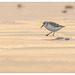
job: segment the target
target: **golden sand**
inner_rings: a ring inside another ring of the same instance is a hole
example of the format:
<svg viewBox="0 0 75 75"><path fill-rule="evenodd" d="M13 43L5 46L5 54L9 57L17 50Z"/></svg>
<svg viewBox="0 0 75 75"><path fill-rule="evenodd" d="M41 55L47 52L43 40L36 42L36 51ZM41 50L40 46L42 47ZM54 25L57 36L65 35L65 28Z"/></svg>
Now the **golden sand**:
<svg viewBox="0 0 75 75"><path fill-rule="evenodd" d="M66 3L63 3L61 6L61 3L43 3L25 3L26 7L26 10L22 10L25 8L19 9L18 9L14 7L8 7L8 6L13 5L11 6L18 4L16 3L8 3L8 5L5 3L6 7L2 9L8 8L10 10L8 15L10 16L11 15L11 19L13 20L9 21L9 16L6 21L1 21L0 26L0 72L22 72L20 73L25 72L23 73L29 72L27 73L34 72L49 72L49 73L53 72L53 73L57 72L61 73L61 72L65 73L66 72L70 73L75 72L75 28L74 13L72 14L69 13L71 13L75 10L70 11L68 14L70 14L71 15L67 15L66 20L63 20L64 16L62 17L61 17L62 15L63 14L58 11L58 13L55 13L56 10L53 10L51 9L51 14L49 9L53 7L57 9L58 10L60 9L61 10ZM50 32L44 28L40 29L40 26L43 24L41 23L45 20L50 20L58 23L65 26L65 28L64 28L59 31L55 33L55 36L52 36L52 34L48 36L45 36L45 35ZM64 39L55 39L59 37L60 37L64 38ZM66 37L67 38L71 39L69 40L65 40ZM12 16L11 13L11 11L15 11L12 14ZM14 19L17 17L18 21ZM38 8L37 9L35 12L34 10L34 9ZM75 5L74 3L70 3L73 5ZM29 12L31 9L32 11L32 12ZM20 12L16 14L15 12ZM15 14L16 17L13 17ZM4 15L5 19L7 18ZM37 12L38 9L39 13ZM53 17L56 16L57 14L57 17ZM46 9L46 13L45 10L45 8ZM33 10L34 12L32 14ZM46 5L48 6L43 6ZM10 9L13 8L12 10ZM6 10L1 10L4 11ZM41 12L43 12L44 10L44 13ZM22 19L23 16L23 21ZM21 20L19 20L20 19L21 17ZM3 3L2 5L4 5ZM59 4L59 6L57 5ZM1 6L0 8L2 8ZM2 14L4 14L3 12ZM24 14L25 12L25 16ZM23 4L24 6L24 3ZM53 6L54 5L56 6ZM33 15L34 14L34 17ZM52 17L49 17L50 16Z"/></svg>

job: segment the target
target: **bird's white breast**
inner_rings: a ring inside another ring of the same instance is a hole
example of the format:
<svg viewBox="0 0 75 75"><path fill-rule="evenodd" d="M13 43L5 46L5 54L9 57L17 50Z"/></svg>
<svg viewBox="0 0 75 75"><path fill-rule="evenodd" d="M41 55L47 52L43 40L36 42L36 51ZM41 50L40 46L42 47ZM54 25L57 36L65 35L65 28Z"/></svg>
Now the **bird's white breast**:
<svg viewBox="0 0 75 75"><path fill-rule="evenodd" d="M44 25L46 29L50 30L51 31L57 31L62 28L60 27L55 27L49 24L48 25Z"/></svg>

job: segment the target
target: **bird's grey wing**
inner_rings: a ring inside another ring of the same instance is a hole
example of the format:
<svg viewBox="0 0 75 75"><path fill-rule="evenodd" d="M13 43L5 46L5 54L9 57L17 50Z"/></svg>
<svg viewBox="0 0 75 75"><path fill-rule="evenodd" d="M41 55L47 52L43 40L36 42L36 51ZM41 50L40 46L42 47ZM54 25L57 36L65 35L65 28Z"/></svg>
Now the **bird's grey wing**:
<svg viewBox="0 0 75 75"><path fill-rule="evenodd" d="M55 27L59 27L60 25L56 23L52 22L50 22L48 23Z"/></svg>

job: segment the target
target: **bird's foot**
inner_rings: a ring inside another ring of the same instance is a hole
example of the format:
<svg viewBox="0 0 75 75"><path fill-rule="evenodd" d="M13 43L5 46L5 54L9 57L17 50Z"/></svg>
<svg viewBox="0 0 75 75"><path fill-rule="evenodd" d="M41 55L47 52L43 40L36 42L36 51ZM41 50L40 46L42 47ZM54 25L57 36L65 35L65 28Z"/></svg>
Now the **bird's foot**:
<svg viewBox="0 0 75 75"><path fill-rule="evenodd" d="M50 34L45 35L48 36Z"/></svg>

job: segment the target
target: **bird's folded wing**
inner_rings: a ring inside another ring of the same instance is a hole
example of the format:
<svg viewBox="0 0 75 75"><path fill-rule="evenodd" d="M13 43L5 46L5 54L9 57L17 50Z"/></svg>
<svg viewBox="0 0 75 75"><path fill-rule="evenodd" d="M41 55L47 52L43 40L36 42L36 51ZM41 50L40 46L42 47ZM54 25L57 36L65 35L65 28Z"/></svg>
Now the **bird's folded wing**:
<svg viewBox="0 0 75 75"><path fill-rule="evenodd" d="M55 27L59 27L60 25L56 23L52 22L50 22L48 23Z"/></svg>

